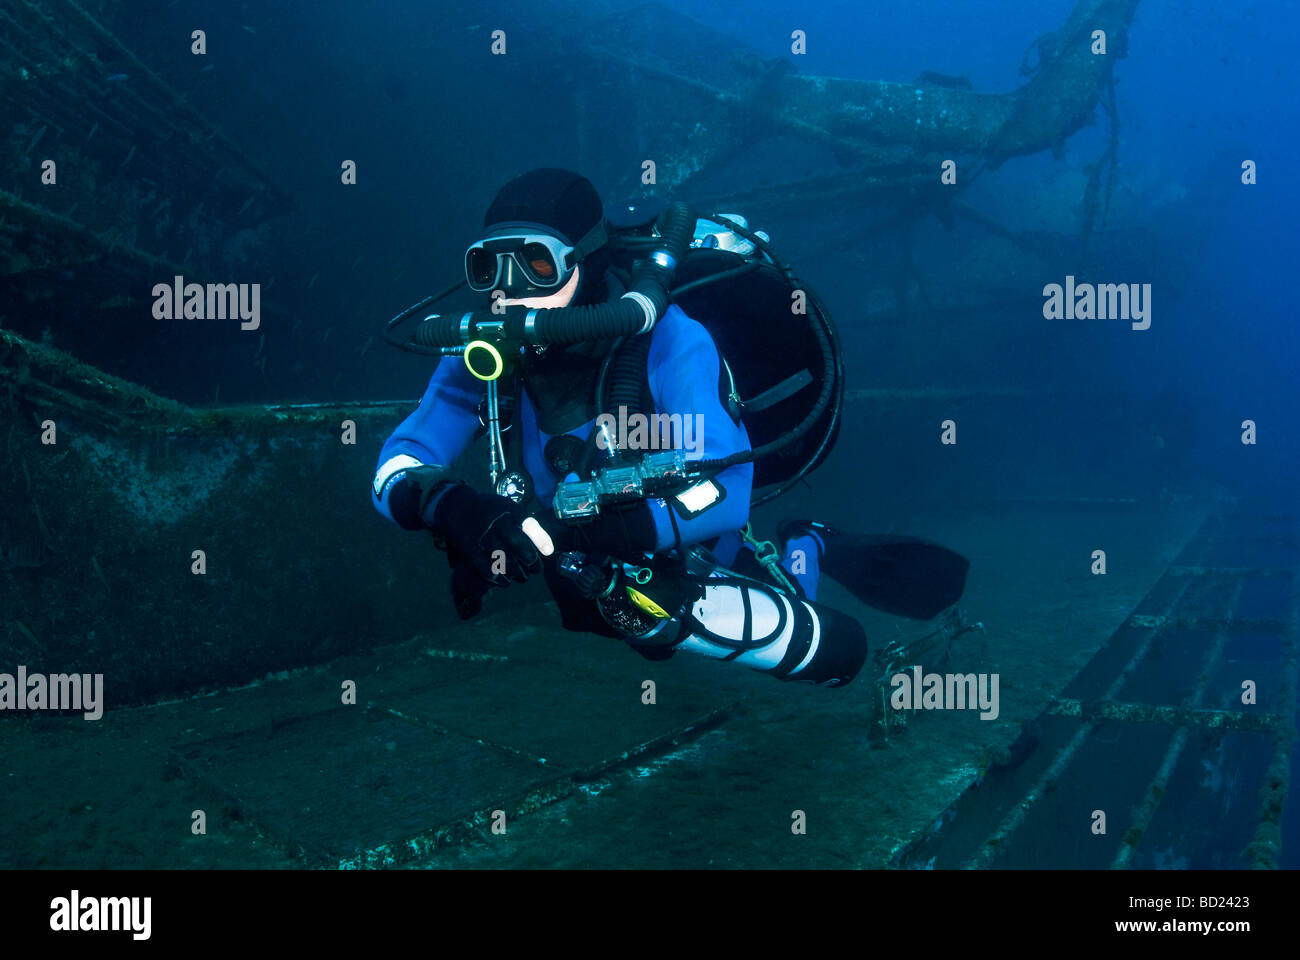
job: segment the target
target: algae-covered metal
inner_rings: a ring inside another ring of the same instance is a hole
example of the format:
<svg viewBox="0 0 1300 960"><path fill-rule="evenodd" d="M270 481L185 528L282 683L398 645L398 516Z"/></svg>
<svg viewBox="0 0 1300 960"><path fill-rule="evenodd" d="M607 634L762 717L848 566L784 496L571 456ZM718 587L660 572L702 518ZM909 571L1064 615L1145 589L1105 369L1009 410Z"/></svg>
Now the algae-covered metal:
<svg viewBox="0 0 1300 960"><path fill-rule="evenodd" d="M47 562L6 564L0 572L0 662L104 674L107 694L117 705L228 683L406 637L449 613L444 568L427 539L398 536L374 513L367 496L375 449L412 403L269 405L200 409L176 403L7 331L0 331L0 497L6 506L0 524L0 548L20 559L48 550Z"/></svg>

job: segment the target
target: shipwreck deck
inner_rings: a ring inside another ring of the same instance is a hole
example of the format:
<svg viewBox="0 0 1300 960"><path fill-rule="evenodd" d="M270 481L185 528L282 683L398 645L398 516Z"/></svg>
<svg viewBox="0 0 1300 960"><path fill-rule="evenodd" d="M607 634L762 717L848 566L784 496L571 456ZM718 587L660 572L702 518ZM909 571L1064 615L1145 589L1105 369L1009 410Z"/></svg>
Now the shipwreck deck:
<svg viewBox="0 0 1300 960"><path fill-rule="evenodd" d="M411 639L216 693L109 711L98 723L50 715L19 720L4 741L8 810L0 842L0 860L10 866L138 866L883 867L920 857L941 814L966 795L1027 721L1049 708L1162 577L1205 519L1207 504L1151 509L1122 504L1080 510L1076 505L1003 505L959 517L913 517L911 530L938 531L974 559L965 606L986 628L953 646L951 665L963 671L997 671L1002 677L1000 716L990 723L962 711L918 716L883 747L871 729L876 688L868 671L843 692L791 686L730 665L679 656L665 663L645 662L613 640L562 633L544 591L534 604L496 611L471 624L434 625ZM872 642L925 627L866 611L832 583L824 599L865 619ZM1124 568L1103 578L1076 575L1084 546L1101 540ZM60 804L49 804L49 770L60 771ZM341 683L356 681L357 705L341 704ZM194 810L207 814L207 835L190 833ZM808 834L790 832L795 809L807 814ZM656 703L642 703L643 681L656 680ZM504 811L506 831L492 832L494 811ZM1041 749L1021 769L1036 767Z"/></svg>

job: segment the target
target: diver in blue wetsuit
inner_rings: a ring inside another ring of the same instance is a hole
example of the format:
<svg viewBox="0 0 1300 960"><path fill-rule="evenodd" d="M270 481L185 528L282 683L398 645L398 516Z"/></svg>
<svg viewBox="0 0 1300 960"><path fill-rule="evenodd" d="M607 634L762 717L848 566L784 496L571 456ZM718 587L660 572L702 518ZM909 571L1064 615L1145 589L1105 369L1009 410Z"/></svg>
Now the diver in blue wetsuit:
<svg viewBox="0 0 1300 960"><path fill-rule="evenodd" d="M482 375L472 362L440 362L417 409L397 428L382 448L371 494L378 511L406 530L430 530L451 561L453 600L462 619L476 614L488 589L542 574L557 601L565 628L621 637L647 658L663 659L680 649L739 662L781 678L837 687L851 681L868 652L865 635L857 621L815 603L816 578L832 541L844 547L829 528L808 521L783 528L785 584L766 582L751 550L741 550L740 529L747 528L754 464L743 459L751 444L743 422L723 403L724 366L710 333L675 304L648 314L645 336L601 338L599 328L579 342L525 347L511 364L519 388L508 426L491 443L495 493L484 493L452 476L450 468L485 426L497 425L496 400L504 361L489 344L471 343L496 366ZM541 168L505 184L486 212L483 237L466 251L466 281L473 290L499 298L503 305L545 310L648 298L622 286L610 267L607 227L599 197L588 180L568 171ZM590 477L625 478L651 460L681 474L683 463L720 463L724 466L686 488L656 497L652 475L641 492L597 511L583 510ZM626 340L641 351L626 351L641 388L618 393L618 409L598 410L605 371ZM654 425L635 442L616 435L639 416ZM489 381L492 414L484 415L484 381Z"/></svg>

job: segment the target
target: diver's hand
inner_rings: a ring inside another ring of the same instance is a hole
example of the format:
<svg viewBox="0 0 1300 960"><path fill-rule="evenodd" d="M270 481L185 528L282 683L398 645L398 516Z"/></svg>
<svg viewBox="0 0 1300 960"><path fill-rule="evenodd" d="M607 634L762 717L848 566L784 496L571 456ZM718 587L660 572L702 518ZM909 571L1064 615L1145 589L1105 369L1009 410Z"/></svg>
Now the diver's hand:
<svg viewBox="0 0 1300 960"><path fill-rule="evenodd" d="M551 553L553 548L546 534L524 509L510 499L493 494L480 494L467 485L456 483L442 494L434 511L432 531L445 539L455 570L466 566L489 585L506 586L510 581L521 582L541 570L541 555Z"/></svg>
<svg viewBox="0 0 1300 960"><path fill-rule="evenodd" d="M560 552L575 550L585 553L612 556L631 562L643 554L656 552L657 546L657 532L649 503L643 500L629 504L605 508L594 518L569 523L551 515L542 518L545 529Z"/></svg>
<svg viewBox="0 0 1300 960"><path fill-rule="evenodd" d="M452 570L450 586L454 606L460 619L469 620L481 612L483 596L491 589L491 584L479 576L472 563L465 559L458 549L449 546L448 555Z"/></svg>

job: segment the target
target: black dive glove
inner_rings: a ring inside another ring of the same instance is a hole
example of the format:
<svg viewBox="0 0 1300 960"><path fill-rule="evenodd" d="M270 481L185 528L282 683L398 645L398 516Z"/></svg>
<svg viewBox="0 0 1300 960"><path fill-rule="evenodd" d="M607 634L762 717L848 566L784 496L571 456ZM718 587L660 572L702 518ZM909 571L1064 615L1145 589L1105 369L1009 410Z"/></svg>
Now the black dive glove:
<svg viewBox="0 0 1300 960"><path fill-rule="evenodd" d="M510 581L521 582L541 570L540 552L520 526L528 517L528 512L510 499L494 494L482 494L465 484L452 482L440 495L430 517L426 514L426 520L433 533L444 541L453 566L453 592L458 583L467 588L471 583L470 570L485 584L505 587Z"/></svg>
<svg viewBox="0 0 1300 960"><path fill-rule="evenodd" d="M630 562L634 561L643 553L654 553L657 545L657 532L649 503L643 500L630 504L606 508L594 519L567 523L549 514L541 518L543 525L555 544L556 551L579 551L589 554L602 554Z"/></svg>
<svg viewBox="0 0 1300 960"><path fill-rule="evenodd" d="M491 588L491 584L479 576L473 564L457 549L448 545L448 559L452 569L451 584L451 592L454 605L460 619L465 620L471 619L481 611L483 597Z"/></svg>

